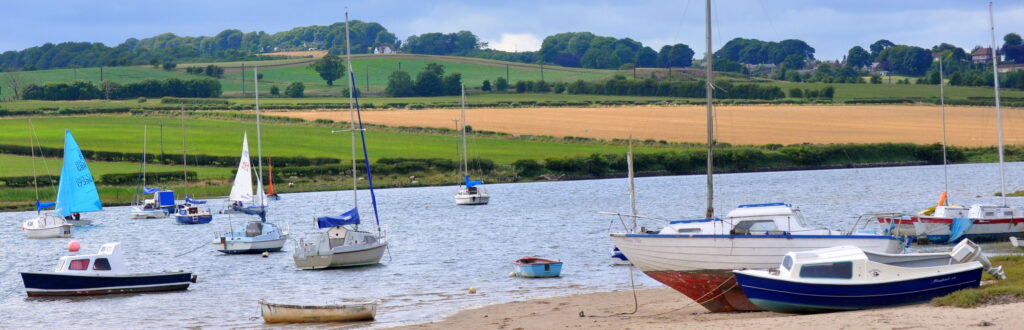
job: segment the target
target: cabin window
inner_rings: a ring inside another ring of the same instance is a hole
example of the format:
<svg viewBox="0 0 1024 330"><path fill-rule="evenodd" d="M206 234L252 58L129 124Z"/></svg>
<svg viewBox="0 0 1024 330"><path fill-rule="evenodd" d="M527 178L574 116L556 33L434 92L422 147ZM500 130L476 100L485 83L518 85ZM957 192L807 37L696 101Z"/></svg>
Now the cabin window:
<svg viewBox="0 0 1024 330"><path fill-rule="evenodd" d="M852 262L846 261L845 262L823 263L805 265L801 267L800 274L801 277L814 278L840 278L847 279L852 278Z"/></svg>
<svg viewBox="0 0 1024 330"><path fill-rule="evenodd" d="M778 230L773 220L750 220L748 221L741 221L734 226L733 232L736 234L749 234L753 232L762 232L773 231Z"/></svg>
<svg viewBox="0 0 1024 330"><path fill-rule="evenodd" d="M107 271L111 270L111 266L107 258L97 258L93 266L93 270L100 270Z"/></svg>
<svg viewBox="0 0 1024 330"><path fill-rule="evenodd" d="M790 270L792 266L793 262L793 261L792 257L787 255L788 256L785 256L783 261L782 264L783 268L787 269L785 270Z"/></svg>
<svg viewBox="0 0 1024 330"><path fill-rule="evenodd" d="M69 266L69 270L87 270L89 265L89 259L78 259L76 260L72 260Z"/></svg>
<svg viewBox="0 0 1024 330"><path fill-rule="evenodd" d="M700 233L702 229L698 228L681 228L677 230L677 233L681 234L688 233Z"/></svg>
<svg viewBox="0 0 1024 330"><path fill-rule="evenodd" d="M985 212L985 215L988 216L994 216L995 214L995 212Z"/></svg>
<svg viewBox="0 0 1024 330"><path fill-rule="evenodd" d="M1013 216L1013 212L1011 211L1004 211L1004 216L1011 217Z"/></svg>

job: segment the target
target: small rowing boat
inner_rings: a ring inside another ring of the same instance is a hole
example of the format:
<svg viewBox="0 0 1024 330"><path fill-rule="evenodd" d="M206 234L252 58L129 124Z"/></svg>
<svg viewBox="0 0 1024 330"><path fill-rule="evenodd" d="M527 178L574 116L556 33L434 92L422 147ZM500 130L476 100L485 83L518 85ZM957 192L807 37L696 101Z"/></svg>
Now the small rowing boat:
<svg viewBox="0 0 1024 330"><path fill-rule="evenodd" d="M312 305L294 305L270 303L264 300L259 300L261 310L261 314L265 323L299 323L322 322L342 322L365 321L374 320L376 312L376 303L350 304Z"/></svg>

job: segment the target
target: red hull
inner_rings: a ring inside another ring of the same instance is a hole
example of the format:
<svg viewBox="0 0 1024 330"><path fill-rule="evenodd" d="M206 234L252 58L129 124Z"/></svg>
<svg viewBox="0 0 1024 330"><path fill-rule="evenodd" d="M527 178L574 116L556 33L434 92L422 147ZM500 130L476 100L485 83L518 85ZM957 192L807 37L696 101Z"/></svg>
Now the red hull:
<svg viewBox="0 0 1024 330"><path fill-rule="evenodd" d="M645 274L666 285L682 293L712 312L757 311L763 310L750 302L738 285L731 270L700 270L698 271L655 271L645 272Z"/></svg>
<svg viewBox="0 0 1024 330"><path fill-rule="evenodd" d="M953 218L923 217L912 216L907 218L896 218L896 219L885 217L881 217L877 218L878 222L887 224L894 221L900 225L911 225L916 222L944 223L949 224L953 224ZM972 223L976 225L979 224L1017 224L1024 223L1024 219L1018 218L1008 218L1004 219L989 219L985 220L977 219L972 219Z"/></svg>

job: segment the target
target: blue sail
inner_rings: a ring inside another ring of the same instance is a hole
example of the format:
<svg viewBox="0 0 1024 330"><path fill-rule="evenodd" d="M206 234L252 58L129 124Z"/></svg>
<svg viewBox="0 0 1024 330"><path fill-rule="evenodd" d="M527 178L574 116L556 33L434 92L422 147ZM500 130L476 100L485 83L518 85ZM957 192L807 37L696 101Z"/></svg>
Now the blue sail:
<svg viewBox="0 0 1024 330"><path fill-rule="evenodd" d="M64 161L62 167L56 203L57 203L56 212L63 216L68 216L74 213L95 211L102 210L102 205L91 173L81 150L71 134L70 130L66 130L64 153Z"/></svg>
<svg viewBox="0 0 1024 330"><path fill-rule="evenodd" d="M154 187L143 187L143 194L153 194L161 190L159 189L161 188Z"/></svg>
<svg viewBox="0 0 1024 330"><path fill-rule="evenodd" d="M469 176L467 174L465 177L465 186L468 188L473 187L477 185L479 185L483 183L482 181L478 181L470 180Z"/></svg>

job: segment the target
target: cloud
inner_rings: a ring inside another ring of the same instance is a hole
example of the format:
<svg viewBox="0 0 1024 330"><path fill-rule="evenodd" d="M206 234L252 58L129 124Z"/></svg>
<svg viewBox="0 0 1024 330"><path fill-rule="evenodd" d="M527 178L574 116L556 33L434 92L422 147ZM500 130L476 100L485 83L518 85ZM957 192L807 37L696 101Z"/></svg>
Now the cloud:
<svg viewBox="0 0 1024 330"><path fill-rule="evenodd" d="M535 51L540 49L542 43L542 39L533 34L526 33L520 34L506 33L502 33L498 41L489 41L489 48L497 50L512 52L515 51Z"/></svg>

